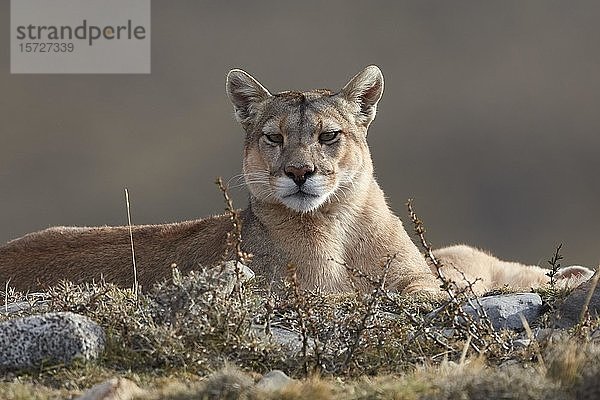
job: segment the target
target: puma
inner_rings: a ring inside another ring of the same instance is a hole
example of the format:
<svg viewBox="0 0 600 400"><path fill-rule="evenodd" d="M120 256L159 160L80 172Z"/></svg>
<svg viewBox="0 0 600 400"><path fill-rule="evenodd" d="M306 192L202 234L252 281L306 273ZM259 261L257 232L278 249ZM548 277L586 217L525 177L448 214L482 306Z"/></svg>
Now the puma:
<svg viewBox="0 0 600 400"><path fill-rule="evenodd" d="M249 206L240 212L243 250L253 255L251 267L261 280L280 281L290 264L296 267L297 281L302 288L336 292L368 288L364 279L356 278L356 271L374 278L380 275L387 261L387 286L402 293L427 292L437 293L440 289L435 274L407 233L400 220L387 206L383 192L374 178L371 156L367 143L367 130L374 119L384 86L383 75L377 66L369 66L356 75L338 92L315 90L303 92L288 91L273 94L247 73L238 69L228 72L226 89L237 119L245 131L243 158L243 176L249 192ZM87 228L56 227L29 234L0 247L0 281L20 290L42 289L66 279L79 283L102 279L123 286L132 286L131 248L128 226ZM138 282L144 288L170 276L173 263L183 272L218 264L227 252L227 233L232 230L231 216L221 215L198 220L162 225L134 226L132 231L137 263ZM462 280L461 270L469 280L479 279L475 285L477 294L506 285L515 288L537 287L548 282L547 269L502 261L482 251L466 246L454 246L438 250L435 255L444 263L444 274L458 282ZM557 277L563 285L574 285L590 277L592 273L587 268L574 266L562 269Z"/></svg>

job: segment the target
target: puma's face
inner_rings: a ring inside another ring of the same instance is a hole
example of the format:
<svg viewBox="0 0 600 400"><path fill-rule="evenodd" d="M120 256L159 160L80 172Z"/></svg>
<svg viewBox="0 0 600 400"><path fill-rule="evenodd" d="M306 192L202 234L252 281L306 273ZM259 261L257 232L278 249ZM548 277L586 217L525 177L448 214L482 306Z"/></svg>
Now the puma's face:
<svg viewBox="0 0 600 400"><path fill-rule="evenodd" d="M371 160L366 142L367 129L375 115L377 103L381 96L383 88L383 79L378 67L368 67L356 76L338 93L334 94L326 90L315 90L307 92L284 92L272 95L254 79L241 70L233 70L228 74L227 89L238 119L246 131L243 168L246 183L252 195L263 202L278 203L298 212L314 211L328 201L341 201L354 190L358 177L372 174Z"/></svg>
<svg viewBox="0 0 600 400"><path fill-rule="evenodd" d="M303 93L283 93L271 97L265 105L263 116L247 136L243 169L247 185L254 197L269 202L279 202L291 209L301 212L313 211L330 199L344 195L343 191L348 189L357 173L363 172L365 168L365 159L368 155L364 129L360 129L343 111L349 104L325 91Z"/></svg>

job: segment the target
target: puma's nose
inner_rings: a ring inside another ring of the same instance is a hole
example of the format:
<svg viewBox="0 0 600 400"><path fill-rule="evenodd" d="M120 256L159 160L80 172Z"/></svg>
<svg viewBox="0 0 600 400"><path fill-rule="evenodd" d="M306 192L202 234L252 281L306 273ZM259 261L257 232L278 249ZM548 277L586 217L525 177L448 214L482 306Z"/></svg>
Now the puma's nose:
<svg viewBox="0 0 600 400"><path fill-rule="evenodd" d="M315 173L315 167L306 165L301 167L291 166L291 165L285 167L284 171L288 177L289 177L299 186L303 185L308 177Z"/></svg>

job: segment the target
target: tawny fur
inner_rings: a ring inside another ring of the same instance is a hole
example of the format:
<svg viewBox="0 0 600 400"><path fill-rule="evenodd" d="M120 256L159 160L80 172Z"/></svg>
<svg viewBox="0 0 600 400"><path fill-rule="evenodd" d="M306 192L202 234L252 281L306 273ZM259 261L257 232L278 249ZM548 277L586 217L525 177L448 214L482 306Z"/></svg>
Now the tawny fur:
<svg viewBox="0 0 600 400"><path fill-rule="evenodd" d="M281 281L289 265L295 265L300 285L304 288L335 292L351 290L353 283L366 290L365 280L352 280L350 270L357 270L376 279L382 272L382 266L391 258L387 286L405 293L439 291L439 285L426 261L386 203L384 196L374 177L371 158L366 139L368 128L375 116L377 105L383 91L383 78L378 68L371 66L360 72L338 93L322 90L271 94L253 78L241 70L233 70L228 75L227 92L233 104L236 117L245 130L243 172L250 194L248 208L241 212L243 249L254 256L250 266L263 281ZM10 285L20 290L38 290L67 279L78 283L104 279L122 286L131 286L134 280L128 227L73 228L57 227L30 234L0 247L0 285L10 280ZM135 226L133 231L139 283L147 289L152 283L170 277L172 264L176 264L184 273L200 267L217 265L226 255L226 235L233 228L228 216L218 216L201 220L163 225ZM501 261L486 253L466 246L456 246L436 251L448 276L458 282L463 280L455 267L463 271L469 279L482 278L475 285L477 294L506 284L516 288L537 287L548 282L545 269ZM588 274L587 269L564 272L562 278ZM297 179L305 183L295 183L293 171L311 171Z"/></svg>
<svg viewBox="0 0 600 400"><path fill-rule="evenodd" d="M0 247L0 279L3 285L8 279L10 286L20 290L43 289L62 280L70 280L77 283L105 280L126 287L132 287L134 280L129 232L128 227L98 227L92 228L54 227L24 236ZM149 288L151 284L171 276L171 265L175 264L186 273L200 265L213 265L225 255L226 233L231 230L231 224L228 217L220 216L196 221L159 225L133 226L133 233L137 266L138 282L144 288Z"/></svg>

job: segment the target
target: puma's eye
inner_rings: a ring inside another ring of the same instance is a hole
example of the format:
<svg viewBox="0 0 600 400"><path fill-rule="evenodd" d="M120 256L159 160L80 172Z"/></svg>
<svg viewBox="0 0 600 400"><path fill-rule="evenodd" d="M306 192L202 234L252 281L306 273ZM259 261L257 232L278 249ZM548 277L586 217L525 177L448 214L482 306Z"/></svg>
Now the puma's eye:
<svg viewBox="0 0 600 400"><path fill-rule="evenodd" d="M326 131L328 132L324 132L319 135L319 141L324 144L331 144L337 141L341 132L342 131Z"/></svg>
<svg viewBox="0 0 600 400"><path fill-rule="evenodd" d="M283 135L279 134L267 134L263 135L265 136L268 142L275 144L282 144L284 140Z"/></svg>

